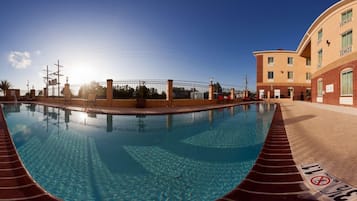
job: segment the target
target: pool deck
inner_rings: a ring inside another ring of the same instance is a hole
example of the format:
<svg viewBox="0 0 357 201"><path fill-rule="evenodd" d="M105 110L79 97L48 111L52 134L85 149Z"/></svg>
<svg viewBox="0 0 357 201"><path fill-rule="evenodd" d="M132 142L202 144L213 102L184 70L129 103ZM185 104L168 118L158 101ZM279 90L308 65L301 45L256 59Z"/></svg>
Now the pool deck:
<svg viewBox="0 0 357 201"><path fill-rule="evenodd" d="M287 103L282 103L281 107L287 133L290 143L295 162L299 165L304 164L318 163L330 174L338 178L344 182L352 186L357 187L357 108L342 106L337 106L297 101Z"/></svg>
<svg viewBox="0 0 357 201"><path fill-rule="evenodd" d="M290 200L295 201L314 201L318 199L313 196L311 191L305 184L304 180L299 171L294 161L289 142L285 128L280 105L277 105L268 134L262 149L253 167L243 181L235 188L217 201L286 201Z"/></svg>
<svg viewBox="0 0 357 201"><path fill-rule="evenodd" d="M2 111L0 109L0 201L13 201L17 200L36 201L46 201L59 200L51 195L38 185L32 178L29 174L21 161L11 138L6 124L4 118Z"/></svg>

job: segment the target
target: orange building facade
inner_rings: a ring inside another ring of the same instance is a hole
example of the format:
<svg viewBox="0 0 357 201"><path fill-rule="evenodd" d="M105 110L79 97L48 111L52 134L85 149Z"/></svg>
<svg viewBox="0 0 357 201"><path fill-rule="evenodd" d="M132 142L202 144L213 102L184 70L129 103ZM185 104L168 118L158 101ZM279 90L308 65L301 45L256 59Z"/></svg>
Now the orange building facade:
<svg viewBox="0 0 357 201"><path fill-rule="evenodd" d="M325 11L314 21L305 34L299 45L295 51L278 50L268 51L257 51L253 53L256 57L257 71L257 93L261 99L269 96L278 98L293 96L294 100L310 100L313 102L337 105L342 105L357 106L357 73L354 71L357 70L357 1L353 0L342 0L329 8Z"/></svg>

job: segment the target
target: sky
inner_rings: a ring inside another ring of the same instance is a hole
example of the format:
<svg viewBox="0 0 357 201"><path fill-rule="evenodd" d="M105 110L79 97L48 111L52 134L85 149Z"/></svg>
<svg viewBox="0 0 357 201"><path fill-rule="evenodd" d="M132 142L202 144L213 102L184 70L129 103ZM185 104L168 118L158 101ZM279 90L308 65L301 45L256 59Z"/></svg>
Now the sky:
<svg viewBox="0 0 357 201"><path fill-rule="evenodd" d="M63 65L61 83L68 77L68 82L73 85L91 81L104 82L108 79L119 80L144 79L182 80L208 82L212 79L223 84L243 87L247 75L249 89L255 91L256 73L256 63L252 51L278 49L295 50L307 30L315 19L338 0L260 0L256 1L236 0L82 0L0 0L0 80L9 80L13 88L27 89L27 81L30 88L41 89L46 86L44 80L46 65L52 72L58 69L54 65L59 61Z"/></svg>

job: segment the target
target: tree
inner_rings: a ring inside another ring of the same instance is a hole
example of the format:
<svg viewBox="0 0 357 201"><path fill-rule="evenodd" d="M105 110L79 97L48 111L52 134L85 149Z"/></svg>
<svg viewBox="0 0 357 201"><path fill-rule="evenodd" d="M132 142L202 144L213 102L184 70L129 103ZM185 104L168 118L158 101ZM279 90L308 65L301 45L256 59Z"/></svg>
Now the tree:
<svg viewBox="0 0 357 201"><path fill-rule="evenodd" d="M96 96L101 98L105 97L106 91L106 87L102 87L99 83L95 82L92 82L88 85L82 85L79 90L78 95L79 97L83 98L87 98L88 96L88 94L96 94Z"/></svg>
<svg viewBox="0 0 357 201"><path fill-rule="evenodd" d="M11 83L10 82L6 80L2 80L0 83L0 88L3 92L4 96L6 95L6 91L11 87Z"/></svg>
<svg viewBox="0 0 357 201"><path fill-rule="evenodd" d="M215 92L220 94L220 92L221 94L223 90L219 82L218 82L214 84L214 90Z"/></svg>
<svg viewBox="0 0 357 201"><path fill-rule="evenodd" d="M135 92L134 88L133 88L128 85L124 85L126 86L115 86L113 89L113 97L116 98L130 98L134 97L134 92Z"/></svg>

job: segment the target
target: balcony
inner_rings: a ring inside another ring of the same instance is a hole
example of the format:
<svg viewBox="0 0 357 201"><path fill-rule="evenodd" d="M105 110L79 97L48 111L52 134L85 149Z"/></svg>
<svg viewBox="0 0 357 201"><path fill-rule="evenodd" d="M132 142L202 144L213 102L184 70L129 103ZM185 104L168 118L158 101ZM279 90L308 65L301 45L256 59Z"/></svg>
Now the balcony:
<svg viewBox="0 0 357 201"><path fill-rule="evenodd" d="M341 50L340 51L340 56L343 56L351 52L352 52L352 46L350 46Z"/></svg>
<svg viewBox="0 0 357 201"><path fill-rule="evenodd" d="M347 24L347 23L352 21L352 20L351 16L350 18L345 19L341 21L340 26L342 26L346 24Z"/></svg>

